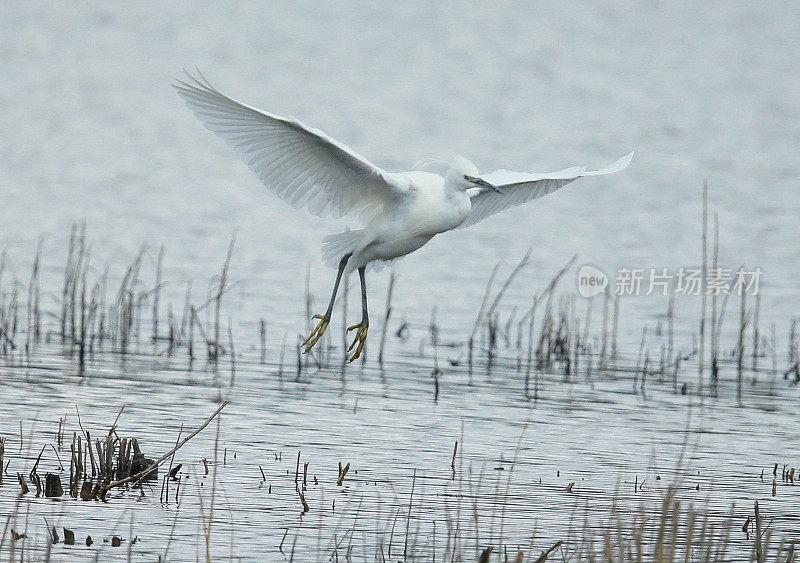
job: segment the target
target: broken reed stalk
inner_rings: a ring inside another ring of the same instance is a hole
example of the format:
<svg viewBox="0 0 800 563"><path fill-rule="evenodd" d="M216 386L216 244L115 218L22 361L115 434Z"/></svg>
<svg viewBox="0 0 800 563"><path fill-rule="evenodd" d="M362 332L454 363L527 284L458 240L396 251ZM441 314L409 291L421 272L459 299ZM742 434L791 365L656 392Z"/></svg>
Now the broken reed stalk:
<svg viewBox="0 0 800 563"><path fill-rule="evenodd" d="M340 471L337 481L337 486L342 486L344 479L350 468L350 463L348 462Z"/></svg>
<svg viewBox="0 0 800 563"><path fill-rule="evenodd" d="M638 376L640 372L640 366L643 354L645 347L647 332L647 327L643 327L642 336L639 350L637 358L636 367L634 373L633 384L633 388L634 394L636 394L637 380Z"/></svg>
<svg viewBox="0 0 800 563"><path fill-rule="evenodd" d="M259 324L260 350L260 364L264 365L266 362L266 321L261 317Z"/></svg>
<svg viewBox="0 0 800 563"><path fill-rule="evenodd" d="M194 327L196 316L196 310L193 305L189 305L189 326L188 345L189 369L190 369L195 356L194 355Z"/></svg>
<svg viewBox="0 0 800 563"><path fill-rule="evenodd" d="M299 382L301 378L303 367L304 367L302 349L303 335L298 333L297 337L297 341L295 345L296 361L297 368L296 373L295 382Z"/></svg>
<svg viewBox="0 0 800 563"><path fill-rule="evenodd" d="M232 236L220 276L219 281L218 290L214 298L215 308L214 340L213 347L213 356L212 361L217 362L219 355L220 319L221 303L222 297L226 290L227 286L228 273L236 238L236 231Z"/></svg>
<svg viewBox="0 0 800 563"><path fill-rule="evenodd" d="M718 290L712 291L711 320L711 393L716 396L717 392L719 364L718 364L719 342L716 335ZM719 217L717 211L714 214L714 239L712 257L712 270L717 277L720 271L718 263L719 253Z"/></svg>
<svg viewBox="0 0 800 563"><path fill-rule="evenodd" d="M553 278L543 292L542 296L547 295L547 299L537 351L537 367L542 368L549 368L553 351L553 338L554 320L552 314L552 306L555 289L563 276L577 259L577 254L572 257Z"/></svg>
<svg viewBox="0 0 800 563"><path fill-rule="evenodd" d="M562 545L564 541L559 540L550 547L542 552L540 556L536 559L534 563L544 563L552 553ZM522 560L518 555L517 560ZM519 552L520 554L523 552Z"/></svg>
<svg viewBox="0 0 800 563"><path fill-rule="evenodd" d="M379 348L378 361L380 365L383 365L383 357L387 331L390 318L392 311L392 301L394 285L396 280L396 274L394 270L391 270L387 292L384 319L380 341Z"/></svg>
<svg viewBox="0 0 800 563"><path fill-rule="evenodd" d="M80 233L77 259L73 276L73 281L70 290L71 307L70 322L70 339L73 346L76 341L76 331L78 330L76 324L76 315L78 312L76 301L78 293L79 282L82 281L85 286L85 270L88 266L88 261L86 248L85 229L85 221L82 221L80 227ZM81 318L82 316L83 308L81 308Z"/></svg>
<svg viewBox="0 0 800 563"><path fill-rule="evenodd" d="M66 342L67 326L67 318L69 311L69 302L70 289L72 282L74 268L73 263L73 258L75 251L78 225L73 223L70 235L68 246L68 252L67 261L65 266L64 279L64 283L62 287L62 305L60 321L60 334L62 344Z"/></svg>
<svg viewBox="0 0 800 563"><path fill-rule="evenodd" d="M299 490L298 491L299 498L303 507L303 513L307 513L310 509L309 505L307 503L306 499L305 499L303 491Z"/></svg>
<svg viewBox="0 0 800 563"><path fill-rule="evenodd" d="M551 364L551 358L553 350L553 343L554 321L552 313L552 308L553 294L549 293L544 312L538 345L536 354L537 358L537 368L548 370Z"/></svg>
<svg viewBox="0 0 800 563"><path fill-rule="evenodd" d="M89 332L89 355L94 355L95 341L99 341L100 346L102 342L105 328L104 323L106 291L109 269L107 264L102 275L96 281L92 289L88 314L90 327Z"/></svg>
<svg viewBox="0 0 800 563"><path fill-rule="evenodd" d="M671 364L674 350L674 306L675 292L670 290L667 312L668 338L666 362L667 365Z"/></svg>
<svg viewBox="0 0 800 563"><path fill-rule="evenodd" d="M112 488L118 487L124 484L131 482L135 484L144 477L149 474L190 440L205 428L230 402L225 400L214 412L211 416L206 419L200 426L187 436L174 447L155 461L149 466L143 470L131 476L101 486L100 493L103 494Z"/></svg>
<svg viewBox="0 0 800 563"><path fill-rule="evenodd" d="M169 494L169 480L175 478L175 476L183 464L178 464L173 470L174 456L174 452L170 457L169 467L167 473L164 477L162 484L162 497L161 502L168 502ZM176 440L176 446L180 443L180 439L183 431L183 424L181 424ZM123 448L121 446L120 451L120 459L122 459ZM177 491L176 496L177 498Z"/></svg>
<svg viewBox="0 0 800 563"><path fill-rule="evenodd" d="M758 371L758 359L760 352L760 346L761 334L759 326L760 314L761 295L759 292L756 296L756 301L753 315L752 326L753 330L752 363L752 370L754 373Z"/></svg>
<svg viewBox="0 0 800 563"><path fill-rule="evenodd" d="M756 529L755 539L756 545L756 559L757 563L763 563L765 559L762 546L762 520L759 509L758 501L754 501L754 509Z"/></svg>
<svg viewBox="0 0 800 563"><path fill-rule="evenodd" d="M702 257L701 280L700 284L702 296L701 297L701 316L699 330L699 351L698 374L698 395L701 395L703 391L704 367L704 362L707 297L706 293L707 279L707 241L708 219L708 182L704 180L703 189L702 216L703 223L702 228Z"/></svg>
<svg viewBox="0 0 800 563"><path fill-rule="evenodd" d="M468 341L468 366L470 375L472 374L473 360L473 353L474 339L484 314L484 310L490 294L493 283L500 265L500 263L497 263L494 268L487 282L482 302Z"/></svg>
<svg viewBox="0 0 800 563"><path fill-rule="evenodd" d="M407 514L406 532L405 537L403 557L405 559L407 556L411 514L416 477L417 470L414 468L413 472L411 492L410 494L409 503Z"/></svg>
<svg viewBox="0 0 800 563"><path fill-rule="evenodd" d="M135 290L138 284L138 274L146 249L143 244L127 270L118 290L114 308L114 338L117 343L118 349L121 354L126 354L131 336L135 336L133 331L136 320L136 305Z"/></svg>
<svg viewBox="0 0 800 563"><path fill-rule="evenodd" d="M220 430L220 418L217 423L214 445L213 473L212 478L211 494L208 517L207 518L207 526L204 526L204 533L206 558L206 563L211 563L210 550L212 527L214 520L214 515L216 499L217 474L218 470L218 457ZM207 464L206 466L206 474L208 474ZM206 462L204 457L204 463Z"/></svg>
<svg viewBox="0 0 800 563"><path fill-rule="evenodd" d="M282 381L283 369L286 347L288 335L289 334L285 333L283 338L280 355L279 361L278 372L277 374L280 381Z"/></svg>
<svg viewBox="0 0 800 563"><path fill-rule="evenodd" d="M231 376L229 385L232 389L235 381L236 363L236 356L232 331L232 320L229 316L228 323L228 343L230 350L229 357L230 355L230 374Z"/></svg>
<svg viewBox="0 0 800 563"><path fill-rule="evenodd" d="M503 336L507 347L511 346L510 338L511 336L511 326L515 319L516 314L518 309L515 305L512 309L505 326Z"/></svg>
<svg viewBox="0 0 800 563"><path fill-rule="evenodd" d="M778 367L777 366L777 343L776 326L774 322L771 325L771 336L770 345L772 353L772 378L770 384L770 392L772 392L777 378Z"/></svg>
<svg viewBox="0 0 800 563"><path fill-rule="evenodd" d="M437 307L434 306L431 311L431 317L429 323L429 330L430 340L435 352L439 342L439 331L438 326L436 322L437 311Z"/></svg>
<svg viewBox="0 0 800 563"><path fill-rule="evenodd" d="M122 404L118 413L116 416L114 421L109 429L108 434L110 438L116 431L119 420L126 406L126 404Z"/></svg>
<svg viewBox="0 0 800 563"><path fill-rule="evenodd" d="M711 336L712 340L712 380L713 384L712 391L716 395L717 389L719 366L719 359L720 355L719 348L721 340L721 332L728 304L728 300L732 292L727 292L724 297L720 309L719 314L716 320L716 326L712 326L712 332Z"/></svg>
<svg viewBox="0 0 800 563"><path fill-rule="evenodd" d="M487 373L491 371L492 361L495 355L494 352L498 329L498 314L492 314L487 316L486 330L488 338L488 343L487 348L489 361L487 369Z"/></svg>
<svg viewBox="0 0 800 563"><path fill-rule="evenodd" d="M182 312L180 330L181 339L186 339L186 333L187 323L190 323L191 319L190 317L191 307L192 281L188 280L186 286L183 310Z"/></svg>
<svg viewBox="0 0 800 563"><path fill-rule="evenodd" d="M177 329L176 321L173 315L172 304L168 302L167 309L167 315L168 333L167 337L168 343L167 355L171 357L173 353L174 348L178 334Z"/></svg>
<svg viewBox="0 0 800 563"><path fill-rule="evenodd" d="M586 317L585 319L583 336L581 340L583 345L586 346L588 345L590 336L590 325L591 325L594 295L587 300L586 311ZM587 378L589 374L587 367Z"/></svg>
<svg viewBox="0 0 800 563"><path fill-rule="evenodd" d="M532 251L529 247L525 254L509 275L496 295L494 300L486 313L487 318L491 317L494 312L497 308L510 285L514 279L530 262L530 256Z"/></svg>
<svg viewBox="0 0 800 563"><path fill-rule="evenodd" d="M739 334L737 344L737 404L742 407L743 364L744 346L744 339L746 327L746 292L742 286L741 291L740 318ZM744 266L739 270L744 272Z"/></svg>
<svg viewBox="0 0 800 563"><path fill-rule="evenodd" d="M27 306L27 319L26 342L25 347L26 355L30 355L32 347L39 342L41 330L40 297L39 276L42 253L43 239L41 236L38 242L30 279L28 287Z"/></svg>
<svg viewBox="0 0 800 563"><path fill-rule="evenodd" d="M83 375L85 368L86 340L89 320L88 316L86 295L87 279L87 273L89 269L90 259L90 254L87 249L84 265L81 269L80 276L80 306L79 319L80 323L79 332L79 374Z"/></svg>
<svg viewBox="0 0 800 563"><path fill-rule="evenodd" d="M20 494L24 496L26 494L29 492L29 488L26 483L22 474L22 473L17 472L17 476L21 491Z"/></svg>
<svg viewBox="0 0 800 563"><path fill-rule="evenodd" d="M538 298L535 292L532 299L532 303L529 315L528 338L528 344L525 379L525 393L526 397L530 397L529 388L530 375L533 357L534 328L536 307L538 303ZM535 384L535 398L538 399L538 374L537 372Z"/></svg>
<svg viewBox="0 0 800 563"><path fill-rule="evenodd" d="M494 299L484 316L487 321L487 328L489 332L489 344L488 349L490 358L493 357L497 334L497 318L495 312L507 290L514 279L530 262L531 249L529 248L525 254L506 279ZM481 322L479 318L476 322Z"/></svg>
<svg viewBox="0 0 800 563"><path fill-rule="evenodd" d="M572 303L574 303L573 296L569 296L561 298L559 306L559 324L555 333L554 344L553 350L556 360L563 364L564 374L564 382L569 382L572 371L571 346L572 333L571 326L574 317Z"/></svg>
<svg viewBox="0 0 800 563"><path fill-rule="evenodd" d="M301 453L302 452L298 451L296 463L296 469L294 479L295 488L299 490L298 482L299 476L299 469L300 463Z"/></svg>
<svg viewBox="0 0 800 563"><path fill-rule="evenodd" d="M152 311L152 334L151 338L154 343L157 342L159 333L159 311L160 291L162 283L162 271L165 248L162 244L160 248L157 260L156 271L156 279L155 286L153 290Z"/></svg>
<svg viewBox="0 0 800 563"><path fill-rule="evenodd" d="M209 338L201 320L198 314L199 308L192 307L193 313L192 317L194 326L196 326L202 342L205 344L209 361L213 362L214 350L213 344Z"/></svg>
<svg viewBox="0 0 800 563"><path fill-rule="evenodd" d="M516 348L521 351L523 347L524 328L528 323L531 310L529 307L525 314L522 315L517 323L517 331ZM521 367L520 363L521 359L518 359L518 372ZM509 331L509 337L510 335L510 328Z"/></svg>

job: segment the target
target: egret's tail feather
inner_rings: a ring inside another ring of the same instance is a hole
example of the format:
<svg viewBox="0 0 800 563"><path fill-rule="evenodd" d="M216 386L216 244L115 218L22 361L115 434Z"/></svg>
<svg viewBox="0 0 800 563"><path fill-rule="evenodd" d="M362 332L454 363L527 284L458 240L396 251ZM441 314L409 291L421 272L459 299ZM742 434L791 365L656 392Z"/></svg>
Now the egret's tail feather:
<svg viewBox="0 0 800 563"><path fill-rule="evenodd" d="M381 260L377 260L370 262L367 266L368 271L376 272L377 273L382 271L386 267L391 267L398 260L403 257L399 257L394 259L385 261Z"/></svg>
<svg viewBox="0 0 800 563"><path fill-rule="evenodd" d="M359 229L335 234L327 236L323 239L322 250L322 258L326 266L333 267L337 267L342 257L346 254L355 252L362 238L364 233L363 229Z"/></svg>

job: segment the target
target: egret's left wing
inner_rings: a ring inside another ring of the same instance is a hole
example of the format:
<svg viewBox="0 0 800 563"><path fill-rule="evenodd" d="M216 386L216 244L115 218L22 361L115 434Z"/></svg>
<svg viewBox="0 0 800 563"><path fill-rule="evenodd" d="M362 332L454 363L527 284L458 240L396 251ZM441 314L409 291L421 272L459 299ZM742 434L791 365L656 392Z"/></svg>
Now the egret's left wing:
<svg viewBox="0 0 800 563"><path fill-rule="evenodd" d="M345 145L319 130L308 127L296 120L275 115L238 102L214 88L198 71L198 76L187 75L187 81L176 81L175 86L179 94L205 126L232 146L268 189L295 207L306 207L312 214L323 217L331 213L337 217L356 215L365 221L383 211L384 207L408 196L408 188L395 180L391 175Z"/></svg>
<svg viewBox="0 0 800 563"><path fill-rule="evenodd" d="M472 207L470 213L460 226L461 228L473 225L489 216L509 208L521 205L529 201L548 195L576 179L582 177L608 174L620 171L626 168L630 163L634 153L632 152L606 167L595 171L588 171L585 166L576 166L561 171L549 173L522 173L505 170L498 170L481 176L482 178L501 189L503 194L487 189L476 190L471 196Z"/></svg>

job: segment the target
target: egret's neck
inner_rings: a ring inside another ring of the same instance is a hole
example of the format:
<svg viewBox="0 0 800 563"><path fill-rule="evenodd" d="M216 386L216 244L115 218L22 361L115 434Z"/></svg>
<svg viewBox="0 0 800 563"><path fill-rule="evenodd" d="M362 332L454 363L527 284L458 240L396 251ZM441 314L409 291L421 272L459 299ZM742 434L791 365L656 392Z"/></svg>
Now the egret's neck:
<svg viewBox="0 0 800 563"><path fill-rule="evenodd" d="M454 179L451 175L446 178L444 186L444 194L453 217L448 218L448 224L447 229L453 228L463 222L466 217L469 213L471 206L471 201L465 190L469 187L462 181L457 180L464 177L459 175Z"/></svg>

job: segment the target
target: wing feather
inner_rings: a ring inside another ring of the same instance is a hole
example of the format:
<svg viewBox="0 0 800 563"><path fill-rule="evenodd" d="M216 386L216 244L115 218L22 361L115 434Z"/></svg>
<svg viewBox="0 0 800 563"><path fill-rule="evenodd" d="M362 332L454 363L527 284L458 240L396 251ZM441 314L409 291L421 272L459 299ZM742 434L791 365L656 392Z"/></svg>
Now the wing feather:
<svg viewBox="0 0 800 563"><path fill-rule="evenodd" d="M482 176L485 180L502 189L502 194L486 189L477 190L471 197L472 207L470 213L460 227L470 226L492 215L509 208L518 206L530 201L552 193L569 183L581 177L594 176L613 173L625 169L630 163L634 153L632 152L604 168L589 172L585 166L575 166L558 172L542 173L523 173L504 170L498 170Z"/></svg>
<svg viewBox="0 0 800 563"><path fill-rule="evenodd" d="M379 213L389 204L408 195L408 188L394 179L390 175L348 147L319 130L308 127L298 121L262 111L239 102L218 91L198 72L198 78L187 73L187 81L176 81L174 86L186 104L207 128L226 141L234 149L268 189L295 207L306 207L312 214L322 217L331 214L337 217L356 215L365 221Z"/></svg>

